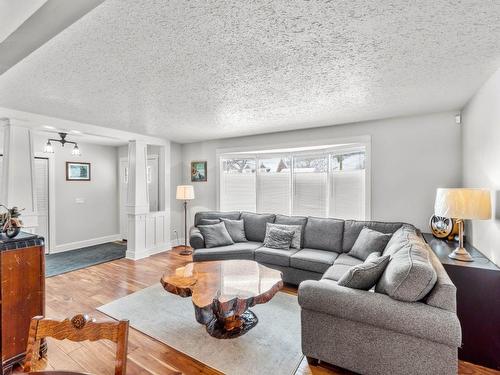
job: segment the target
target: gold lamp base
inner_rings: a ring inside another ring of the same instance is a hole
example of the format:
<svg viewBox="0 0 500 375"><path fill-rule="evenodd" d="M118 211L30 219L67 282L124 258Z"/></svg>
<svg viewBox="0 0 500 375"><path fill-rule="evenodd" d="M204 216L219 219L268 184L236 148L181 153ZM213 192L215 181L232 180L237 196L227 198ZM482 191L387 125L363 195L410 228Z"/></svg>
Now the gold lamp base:
<svg viewBox="0 0 500 375"><path fill-rule="evenodd" d="M448 255L449 258L462 261L468 262L472 262L473 260L472 256L468 253L466 249L462 247L457 247L453 252Z"/></svg>

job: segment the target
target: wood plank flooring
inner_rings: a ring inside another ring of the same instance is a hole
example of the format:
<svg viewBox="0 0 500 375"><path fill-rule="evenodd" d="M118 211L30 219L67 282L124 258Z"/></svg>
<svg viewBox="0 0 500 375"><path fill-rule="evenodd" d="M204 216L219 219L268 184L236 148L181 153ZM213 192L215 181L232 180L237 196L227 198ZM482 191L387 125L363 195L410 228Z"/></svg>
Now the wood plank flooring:
<svg viewBox="0 0 500 375"><path fill-rule="evenodd" d="M190 261L190 257L182 256L175 249L142 260L134 261L122 259L46 279L46 316L58 319L69 317L81 312L86 313L99 320L109 320L107 316L97 311L97 307L159 282L161 275L165 270L179 267ZM156 374L160 375L187 374L218 374L220 373L175 350L131 328L129 336L128 365L127 374ZM48 339L48 359L39 362L37 369L78 371L101 375L113 375L114 351L114 344L106 341L77 343L66 341L57 341ZM310 367L304 358L295 375L319 375L350 374L350 372L331 366L325 365ZM470 364L465 362L460 362L459 373L465 375L477 374L482 375L500 374L499 372ZM286 287L285 292L297 293L293 287ZM14 373L20 373L22 369L16 368Z"/></svg>

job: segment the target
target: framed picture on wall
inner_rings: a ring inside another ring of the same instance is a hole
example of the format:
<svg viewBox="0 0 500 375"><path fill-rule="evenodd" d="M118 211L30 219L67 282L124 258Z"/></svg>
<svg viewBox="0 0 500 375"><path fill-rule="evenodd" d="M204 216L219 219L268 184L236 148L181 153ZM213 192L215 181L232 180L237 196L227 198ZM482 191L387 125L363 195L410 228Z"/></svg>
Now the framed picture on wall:
<svg viewBox="0 0 500 375"><path fill-rule="evenodd" d="M191 164L191 181L194 182L206 182L207 180L207 161L192 161Z"/></svg>
<svg viewBox="0 0 500 375"><path fill-rule="evenodd" d="M75 162L66 162L66 181L91 181L91 163Z"/></svg>

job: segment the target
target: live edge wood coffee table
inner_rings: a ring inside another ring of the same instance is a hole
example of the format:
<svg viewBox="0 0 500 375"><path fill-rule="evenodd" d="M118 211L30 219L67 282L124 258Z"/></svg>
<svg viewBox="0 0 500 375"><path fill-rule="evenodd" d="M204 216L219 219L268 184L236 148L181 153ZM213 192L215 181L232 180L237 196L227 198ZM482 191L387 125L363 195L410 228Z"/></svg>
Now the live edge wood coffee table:
<svg viewBox="0 0 500 375"><path fill-rule="evenodd" d="M243 335L257 324L258 318L249 308L255 305L268 302L283 286L282 275L280 271L271 269L251 260L226 260L224 261L214 261L190 263L183 267L165 273L161 280L163 287L169 292L184 297L191 296L195 311L196 320L200 323L205 325L207 331L211 336L222 339L233 338Z"/></svg>

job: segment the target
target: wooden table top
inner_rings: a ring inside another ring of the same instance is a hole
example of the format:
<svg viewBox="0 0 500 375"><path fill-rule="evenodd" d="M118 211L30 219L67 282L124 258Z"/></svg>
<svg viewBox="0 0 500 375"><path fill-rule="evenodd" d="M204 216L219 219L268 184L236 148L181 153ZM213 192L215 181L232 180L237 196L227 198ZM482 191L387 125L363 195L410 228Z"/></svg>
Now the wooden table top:
<svg viewBox="0 0 500 375"><path fill-rule="evenodd" d="M74 372L62 371L41 371L37 372L30 372L26 374L28 375L90 375L87 373Z"/></svg>
<svg viewBox="0 0 500 375"><path fill-rule="evenodd" d="M248 260L225 260L222 261L195 262L165 273L161 279L161 283L167 291L184 297L191 296L196 307L203 308L212 304L215 299L222 303L237 299L241 300L254 299L253 305L267 302L283 287L282 272L264 266L254 261Z"/></svg>

